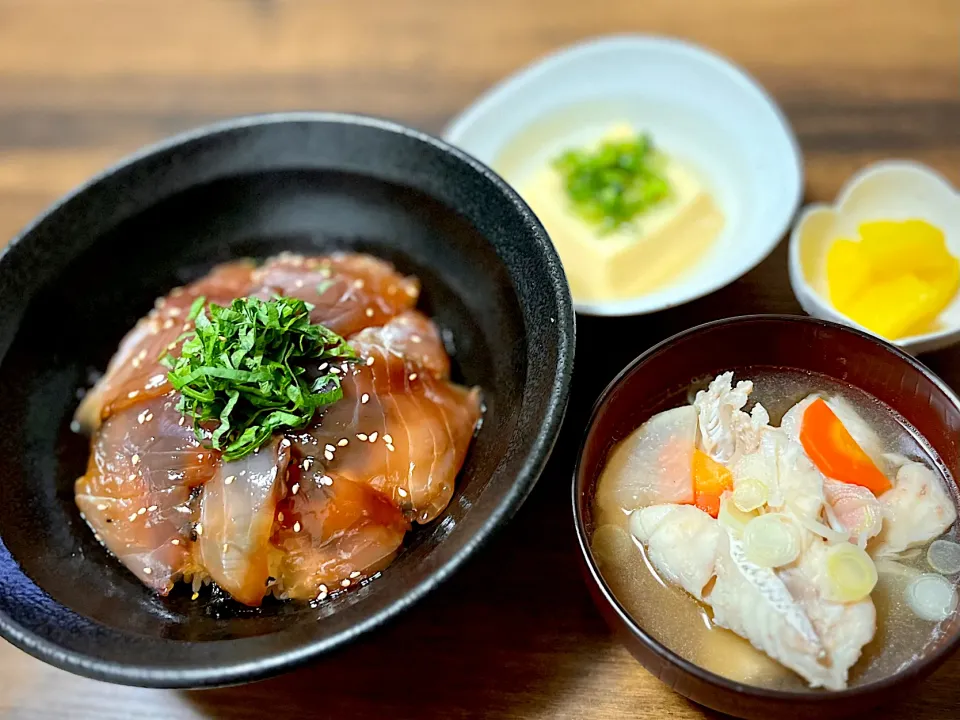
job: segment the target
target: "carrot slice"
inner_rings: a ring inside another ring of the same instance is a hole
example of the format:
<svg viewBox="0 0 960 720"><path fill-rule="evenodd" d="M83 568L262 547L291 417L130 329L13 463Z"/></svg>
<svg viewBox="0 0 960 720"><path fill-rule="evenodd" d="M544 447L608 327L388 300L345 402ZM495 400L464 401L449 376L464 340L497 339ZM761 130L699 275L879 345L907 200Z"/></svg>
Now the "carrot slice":
<svg viewBox="0 0 960 720"><path fill-rule="evenodd" d="M824 400L818 398L805 410L800 431L800 442L814 464L824 475L838 481L865 487L878 496L893 487L888 479L858 444Z"/></svg>
<svg viewBox="0 0 960 720"><path fill-rule="evenodd" d="M721 497L724 492L733 489L733 477L731 472L724 466L699 449L695 449L693 459L693 473L695 497L694 505L715 518L719 515Z"/></svg>

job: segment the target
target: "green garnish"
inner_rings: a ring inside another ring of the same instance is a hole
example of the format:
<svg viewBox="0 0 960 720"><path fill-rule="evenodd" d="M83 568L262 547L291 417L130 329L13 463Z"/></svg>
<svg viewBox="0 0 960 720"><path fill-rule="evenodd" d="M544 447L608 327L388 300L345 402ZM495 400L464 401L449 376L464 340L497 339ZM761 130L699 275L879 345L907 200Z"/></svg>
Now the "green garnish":
<svg viewBox="0 0 960 720"><path fill-rule="evenodd" d="M196 320L196 331L186 333L180 357L175 359L168 354L164 359L170 383L181 395L177 408L182 414L193 418L196 437L203 440L201 422L220 421L209 441L227 461L236 460L256 450L279 428L302 428L311 420L318 409L342 399L340 376L323 365L355 360L356 354L343 338L324 326L310 323L309 314L314 306L294 298L278 298L269 302L250 297L235 300L226 308L212 303L207 311L203 310L205 298L200 297L193 304L189 315ZM306 365L307 361L327 370L310 380Z"/></svg>
<svg viewBox="0 0 960 720"><path fill-rule="evenodd" d="M554 160L553 166L561 174L566 191L576 213L589 223L600 226L602 232L614 231L668 197L670 188L663 171L664 158L654 150L649 135L639 135L631 139L604 141L596 150L569 150Z"/></svg>

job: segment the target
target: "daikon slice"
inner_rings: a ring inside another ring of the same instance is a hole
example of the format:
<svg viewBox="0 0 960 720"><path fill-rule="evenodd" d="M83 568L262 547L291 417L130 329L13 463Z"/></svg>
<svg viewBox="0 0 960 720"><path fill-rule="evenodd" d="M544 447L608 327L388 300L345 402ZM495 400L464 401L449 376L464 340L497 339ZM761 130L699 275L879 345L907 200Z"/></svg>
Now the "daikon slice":
<svg viewBox="0 0 960 720"><path fill-rule="evenodd" d="M938 622L947 618L956 610L958 603L958 596L955 587L944 577L934 574L923 574L911 582L906 588L905 597L907 603L916 615L922 619L932 622Z"/></svg>

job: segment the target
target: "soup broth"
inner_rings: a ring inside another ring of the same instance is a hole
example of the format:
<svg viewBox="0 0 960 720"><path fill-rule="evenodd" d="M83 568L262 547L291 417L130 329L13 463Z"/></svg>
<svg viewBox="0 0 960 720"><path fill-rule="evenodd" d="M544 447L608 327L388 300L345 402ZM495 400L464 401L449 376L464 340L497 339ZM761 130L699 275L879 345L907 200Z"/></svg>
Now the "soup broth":
<svg viewBox="0 0 960 720"><path fill-rule="evenodd" d="M612 483L611 475L625 470L610 461L599 482L593 508L592 550L601 574L618 601L647 633L683 658L728 679L769 689L798 691L809 690L809 682L732 632L715 624L712 608L662 576L651 560L647 548L631 533L630 510L617 501L616 493L604 492L604 483ZM854 687L880 680L917 659L941 635L943 623L921 619L905 601L907 586L922 574L934 572L927 561L927 550L933 539L959 540L956 521L945 532L919 546L889 557L875 558L878 580L870 596L876 609L876 632L849 673L847 687ZM920 435L888 407L866 393L823 376L778 368L757 367L738 372L736 380L751 380L754 386L745 410L760 402L769 413L770 425L778 428L785 412L811 394L846 400L879 437L885 453L900 455L929 467L943 484L955 507L959 504L956 484ZM705 378L677 396L676 406L692 403L698 391L705 389L712 378ZM943 576L956 588L960 576L956 572Z"/></svg>

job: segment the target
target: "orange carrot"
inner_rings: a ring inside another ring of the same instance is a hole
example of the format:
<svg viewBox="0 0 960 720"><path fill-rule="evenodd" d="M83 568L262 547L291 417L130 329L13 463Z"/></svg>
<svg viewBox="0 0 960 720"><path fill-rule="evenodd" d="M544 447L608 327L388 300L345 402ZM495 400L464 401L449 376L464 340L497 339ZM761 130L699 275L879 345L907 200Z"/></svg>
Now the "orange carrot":
<svg viewBox="0 0 960 720"><path fill-rule="evenodd" d="M800 440L804 449L817 468L825 475L835 480L864 487L878 496L893 487L888 479L857 443L825 401L817 398L804 412L800 433Z"/></svg>
<svg viewBox="0 0 960 720"><path fill-rule="evenodd" d="M726 491L733 489L733 477L731 471L698 449L694 449L693 473L696 507L716 518L719 512L721 496Z"/></svg>

